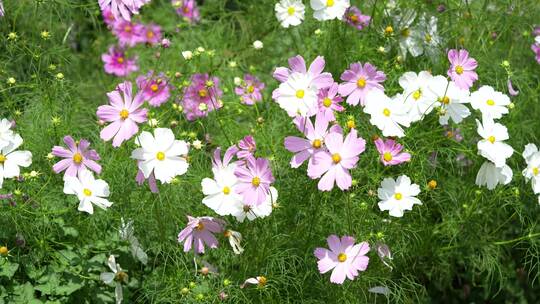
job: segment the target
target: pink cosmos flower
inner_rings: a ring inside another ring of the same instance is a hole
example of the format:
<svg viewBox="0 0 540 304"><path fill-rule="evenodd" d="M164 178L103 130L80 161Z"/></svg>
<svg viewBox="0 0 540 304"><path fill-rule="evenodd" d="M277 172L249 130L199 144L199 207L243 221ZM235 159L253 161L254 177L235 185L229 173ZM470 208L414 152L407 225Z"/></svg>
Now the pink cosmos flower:
<svg viewBox="0 0 540 304"><path fill-rule="evenodd" d="M116 21L116 19L112 13L113 12L109 9L104 9L106 10L102 10L102 15L104 23L109 27L112 28Z"/></svg>
<svg viewBox="0 0 540 304"><path fill-rule="evenodd" d="M142 35L143 41L151 45L156 45L160 43L162 37L161 28L161 27L155 24L147 24L149 25L143 26Z"/></svg>
<svg viewBox="0 0 540 304"><path fill-rule="evenodd" d="M4 15L5 14L3 5L2 0L0 0L0 17L3 17Z"/></svg>
<svg viewBox="0 0 540 304"><path fill-rule="evenodd" d="M153 171L148 178L148 184L150 189L152 193L157 193L159 192L159 188L158 188L156 179ZM141 186L143 185L146 179L145 179L143 171L139 169L138 171L135 179L138 185Z"/></svg>
<svg viewBox="0 0 540 304"><path fill-rule="evenodd" d="M236 95L240 96L241 103L248 105L252 105L256 102L262 100L262 91L266 85L259 80L259 79L252 75L247 74L244 76L244 80L241 86L236 87L235 90Z"/></svg>
<svg viewBox="0 0 540 304"><path fill-rule="evenodd" d="M145 42L144 32L145 30L143 24L135 23L121 19L119 19L114 23L112 29L112 33L118 38L120 47L134 47L136 44Z"/></svg>
<svg viewBox="0 0 540 304"><path fill-rule="evenodd" d="M252 156L246 157L245 164L236 167L235 174L238 179L237 193L242 195L245 203L259 205L264 202L267 196L270 192L270 186L275 180L272 174L269 162L267 159L261 158L256 158Z"/></svg>
<svg viewBox="0 0 540 304"><path fill-rule="evenodd" d="M179 8L176 10L177 14L181 15L187 22L194 23L198 22L200 19L200 13L195 0L172 0L173 5Z"/></svg>
<svg viewBox="0 0 540 304"><path fill-rule="evenodd" d="M359 159L359 155L365 150L365 141L362 137L357 137L357 131L353 128L344 140L342 133L332 132L325 137L325 144L328 150L319 152L314 155L313 165L308 168L308 176L313 179L318 178L322 176L318 184L318 189L322 191L331 191L335 182L341 190L348 190L352 184L352 178L348 170L355 168Z"/></svg>
<svg viewBox="0 0 540 304"><path fill-rule="evenodd" d="M99 0L99 4L102 11L106 10L110 10L116 19L130 20L132 14L138 14L141 7L152 0Z"/></svg>
<svg viewBox="0 0 540 304"><path fill-rule="evenodd" d="M535 53L535 57L536 61L540 64L540 44L536 43L533 43L531 46L532 51Z"/></svg>
<svg viewBox="0 0 540 304"><path fill-rule="evenodd" d="M511 96L517 96L519 93L519 91L515 89L514 88L512 82L510 78L508 78L507 83L507 87L508 91Z"/></svg>
<svg viewBox="0 0 540 304"><path fill-rule="evenodd" d="M294 73L300 73L308 76L310 80L310 85L314 85L318 90L330 87L334 82L332 75L327 72L323 72L325 65L324 57L318 56L311 64L308 70L306 70L306 64L304 58L299 55L288 59L289 67L291 68L279 67L274 71L273 76L275 79L282 83L287 81L290 75ZM278 89L274 89L272 96L273 99L277 99L279 95Z"/></svg>
<svg viewBox="0 0 540 304"><path fill-rule="evenodd" d="M296 153L291 160L290 164L292 168L297 168L303 164L307 160L309 160L309 167L313 166L313 157L315 153L325 150L325 138L329 132L328 131L328 127L329 121L325 118L323 114L318 114L316 117L314 126L311 119L303 117L296 117L293 121L299 131L303 133L306 138L304 138L293 136L287 136L284 141L284 145L287 150L291 152ZM341 133L342 131L338 124L330 128L330 132L334 132Z"/></svg>
<svg viewBox="0 0 540 304"><path fill-rule="evenodd" d="M210 111L216 110L222 107L222 103L220 99L223 93L219 87L219 79L216 77L211 77L207 74L194 74L191 78L191 84L184 89L184 95L181 104L187 119L191 121L201 117L206 117Z"/></svg>
<svg viewBox="0 0 540 304"><path fill-rule="evenodd" d="M468 90L478 78L478 74L474 71L477 67L477 61L473 58L469 57L468 51L463 49L461 50L452 49L448 51L448 58L450 62L450 67L447 73L451 80L455 82L457 86L461 89Z"/></svg>
<svg viewBox="0 0 540 304"><path fill-rule="evenodd" d="M363 15L360 10L356 7L352 6L348 8L343 17L345 22L355 28L359 30L361 30L369 25L371 18L371 17L367 15Z"/></svg>
<svg viewBox="0 0 540 304"><path fill-rule="evenodd" d="M158 107L169 99L172 86L168 84L168 79L161 73L154 77L154 71L149 71L146 77L142 75L137 77L136 81L139 91L142 93L144 100L148 101L151 106Z"/></svg>
<svg viewBox="0 0 540 304"><path fill-rule="evenodd" d="M253 156L256 150L256 143L252 135L248 135L238 142L238 147L239 149L237 153L237 157L240 159L244 159L248 157Z"/></svg>
<svg viewBox="0 0 540 304"><path fill-rule="evenodd" d="M350 64L349 70L346 70L341 76L341 80L346 82L339 85L339 94L343 96L348 96L346 102L351 105L355 106L359 103L364 106L367 93L374 90L384 91L384 87L380 83L386 80L386 76L384 72L378 71L376 67L369 63L363 64L360 62Z"/></svg>
<svg viewBox="0 0 540 304"><path fill-rule="evenodd" d="M126 81L117 86L116 90L107 93L111 105L103 105L97 108L97 114L98 118L106 122L111 123L101 131L100 136L103 140L108 141L114 137L113 142L113 147L119 147L125 141L129 139L138 132L138 124L145 122L147 119L147 109L140 109L144 102L144 99L140 91L133 98L132 86L132 82Z"/></svg>
<svg viewBox="0 0 540 304"><path fill-rule="evenodd" d="M355 239L350 236L344 236L340 239L337 235L331 235L326 239L330 250L323 248L316 248L314 254L318 260L318 268L321 274L323 274L333 269L330 279L331 283L342 284L345 280L345 278L352 280L357 276L359 271L364 271L367 269L369 262L369 257L366 256L370 249L369 245L366 241L355 245Z"/></svg>
<svg viewBox="0 0 540 304"><path fill-rule="evenodd" d="M401 164L401 163L410 161L411 155L405 152L400 152L403 150L403 146L398 143L392 139L388 139L385 141L379 137L374 143L380 155L380 159L382 163L386 166L395 165Z"/></svg>
<svg viewBox="0 0 540 304"><path fill-rule="evenodd" d="M94 161L100 160L100 157L95 150L89 150L90 142L82 138L78 144L71 136L65 136L63 140L68 149L60 146L54 146L51 153L55 156L65 158L58 162L53 166L53 170L55 173L59 173L65 170L65 176L77 176L80 172L89 169L100 175L102 167Z"/></svg>
<svg viewBox="0 0 540 304"><path fill-rule="evenodd" d="M333 83L329 88L319 90L318 99L318 111L323 114L326 120L331 121L335 121L336 119L333 111L340 112L345 111L345 108L339 104L344 100L338 93L338 89L339 87L337 83Z"/></svg>
<svg viewBox="0 0 540 304"><path fill-rule="evenodd" d="M211 217L198 217L198 218L187 216L188 220L187 226L178 234L178 243L184 242L184 252L188 252L193 247L195 253L197 254L205 252L205 245L213 249L218 247L219 243L214 234L223 232L225 224L222 220Z"/></svg>
<svg viewBox="0 0 540 304"><path fill-rule="evenodd" d="M213 169L218 170L218 171L226 168L231 162L235 155L237 155L238 151L239 151L238 147L237 147L233 145L226 150L224 154L223 159L221 157L221 148L219 147L214 150L214 154L212 160L212 165Z"/></svg>
<svg viewBox="0 0 540 304"><path fill-rule="evenodd" d="M109 47L109 53L102 54L102 60L104 63L104 69L106 73L114 75L119 77L123 77L129 75L130 73L138 70L138 66L136 64L136 59L126 58L126 54L121 50L114 47Z"/></svg>

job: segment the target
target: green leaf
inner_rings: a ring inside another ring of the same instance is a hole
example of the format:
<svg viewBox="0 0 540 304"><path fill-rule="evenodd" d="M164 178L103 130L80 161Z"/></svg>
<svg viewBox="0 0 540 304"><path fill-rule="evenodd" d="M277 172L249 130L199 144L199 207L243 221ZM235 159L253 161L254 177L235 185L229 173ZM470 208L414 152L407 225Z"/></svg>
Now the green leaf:
<svg viewBox="0 0 540 304"><path fill-rule="evenodd" d="M16 263L12 263L9 261L5 261L7 262L1 265L0 266L0 276L6 277L9 279L11 279L17 270L19 266L20 265Z"/></svg>

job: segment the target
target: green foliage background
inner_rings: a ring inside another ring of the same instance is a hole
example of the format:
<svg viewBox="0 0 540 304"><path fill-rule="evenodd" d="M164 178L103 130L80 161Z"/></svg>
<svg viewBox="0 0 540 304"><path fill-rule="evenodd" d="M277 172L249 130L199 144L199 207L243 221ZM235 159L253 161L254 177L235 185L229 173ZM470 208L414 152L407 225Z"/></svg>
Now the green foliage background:
<svg viewBox="0 0 540 304"><path fill-rule="evenodd" d="M273 13L274 0L206 0L201 6L202 22L194 27L186 24L177 16L168 0L155 0L143 9L140 20L160 24L173 45L168 49L139 46L127 52L137 56L141 74L151 70L183 75L172 82L177 88L195 72L208 72L222 79L224 109L196 122L187 122L170 102L149 112L166 128L176 120L175 135L186 140L203 139L207 133L212 141L201 150L190 150L190 170L174 184L161 186L159 196L135 184L136 165L129 157L135 146L132 140L118 149L100 140L95 108L107 102L106 94L122 80L104 74L100 57L115 40L101 20L97 0L6 0L6 17L0 19L0 117L15 118L26 149L34 154L31 169L42 173L23 182L6 181L0 193L16 192L15 205L0 201L0 244L10 248L10 257L0 260L0 303L112 303L114 290L100 282L99 273L107 270L105 262L109 254L119 255L118 261L129 273L129 285L124 286L125 302L154 303L219 302L218 292L227 292L229 303L411 303L440 302L539 303L540 248L539 207L536 196L520 174L525 165L520 155L526 142L540 143L540 69L530 49L534 22L540 20L540 5L536 0L508 1L398 1L398 5L437 16L444 48L465 47L478 62L479 85L489 85L506 92L507 73L500 62L510 61L513 81L521 93L513 99L515 108L500 121L509 128L510 143L516 151L508 163L515 173L512 183L489 192L474 185L475 176L484 160L476 154L476 112L459 126L465 139L460 144L446 137L434 114L408 128L402 142L413 155L411 163L386 169L377 160L377 153L371 142L352 173L358 184L349 192L320 193L302 168L294 171L289 165L291 154L283 148L283 137L297 133L286 114L271 99L271 91L278 83L270 77L275 66L285 66L287 58L300 53L309 61L322 54L335 80L352 61L369 61L387 73L385 88L389 95L400 91L397 79L406 71L430 70L434 74L446 74L447 65L444 49L436 62L424 56L398 61L395 41L384 37L381 30L392 21L383 15L385 1L350 1L375 18L372 26L360 32L337 21L319 23L308 8L304 24L287 30L280 27ZM270 217L240 224L229 218L230 227L243 233L245 253L236 257L222 237L220 249L211 251L203 258L218 268L219 273L205 277L195 272L192 253L184 253L176 241L176 234L186 225L186 215L214 215L202 202L200 180L211 175L210 153L216 146L229 147L226 135L234 142L251 133L257 139L258 155L271 158L280 202ZM113 207L90 216L77 211L77 199L63 195L62 176L53 174L47 153L67 135L89 139L102 157L103 173L99 176L111 185ZM331 234L352 235L358 240L388 243L394 255L392 271L371 251L368 271L341 286L331 284L327 275L319 275L313 251ZM373 195L384 177L396 177L404 173L423 188L419 197L424 204L398 218L391 218L377 208L377 197ZM257 108L241 105L233 92L233 78L250 71L267 84L264 101ZM134 219L136 235L150 256L146 268L131 258L128 244L118 238L120 217ZM342 126L352 116L361 135L368 140L378 133L361 109L349 107L338 119ZM238 287L247 277L264 275L270 281L265 289ZM201 46L216 53L200 55L187 62L180 53ZM373 286L387 286L391 291L389 298L366 291ZM474 163L469 167L459 166L455 158L462 152ZM264 49L257 51L250 46L254 40L264 41ZM394 47L384 55L376 49L389 43ZM439 183L433 192L425 186L431 178ZM438 14L436 6L443 3L447 11ZM433 152L438 153L435 166L429 160ZM50 38L42 39L41 31L49 31ZM230 68L227 62L236 60L238 67ZM191 289L187 295L180 292L185 286ZM7 81L9 76L17 80L12 86ZM17 39L9 39L10 32L17 33ZM127 78L133 81L137 72Z"/></svg>

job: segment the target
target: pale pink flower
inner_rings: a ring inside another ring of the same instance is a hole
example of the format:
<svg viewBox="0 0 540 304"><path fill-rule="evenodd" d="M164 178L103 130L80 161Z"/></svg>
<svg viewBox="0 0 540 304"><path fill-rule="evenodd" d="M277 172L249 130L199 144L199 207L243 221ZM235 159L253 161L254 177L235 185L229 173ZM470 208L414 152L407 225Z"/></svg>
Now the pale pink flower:
<svg viewBox="0 0 540 304"><path fill-rule="evenodd" d="M411 155L406 152L402 152L403 146L398 143L392 139L388 139L385 141L379 138L374 142L379 153L381 162L386 166L397 165L401 164L401 163L410 161Z"/></svg>
<svg viewBox="0 0 540 304"><path fill-rule="evenodd" d="M272 174L269 161L264 158L256 158L252 156L248 156L245 160L245 163L236 167L235 174L238 179L238 184L236 188L236 192L242 195L245 203L259 205L265 201L270 192L270 186L275 180Z"/></svg>
<svg viewBox="0 0 540 304"><path fill-rule="evenodd" d="M63 140L67 147L67 149L61 146L54 146L51 153L55 156L65 158L52 166L55 173L59 173L65 170L65 176L70 176L75 177L83 171L89 169L98 174L101 173L102 168L96 161L100 160L100 157L95 150L89 150L90 142L85 139L81 139L78 143L70 136L65 136Z"/></svg>
<svg viewBox="0 0 540 304"><path fill-rule="evenodd" d="M371 18L369 15L363 15L360 10L356 7L352 6L347 9L347 10L344 15L343 18L346 23L359 30L361 30L369 25Z"/></svg>
<svg viewBox="0 0 540 304"><path fill-rule="evenodd" d="M253 156L256 150L256 143L254 138L252 135L248 135L238 142L238 149L237 156L239 159L243 159L248 157Z"/></svg>
<svg viewBox="0 0 540 304"><path fill-rule="evenodd" d="M135 180L139 186L142 186L146 180L148 180L148 184L150 189L152 193L158 193L159 189L157 185L157 182L153 171L148 178L149 179L145 179L144 174L144 172L140 169L139 169L136 176Z"/></svg>
<svg viewBox="0 0 540 304"><path fill-rule="evenodd" d="M262 100L262 91L266 85L261 82L258 78L250 74L246 74L241 85L235 88L235 94L239 96L242 103L248 105L252 105L256 102Z"/></svg>
<svg viewBox="0 0 540 304"><path fill-rule="evenodd" d="M218 247L219 243L214 234L217 233L221 233L224 231L225 221L211 217L195 217L187 216L188 220L187 226L178 234L178 243L184 242L184 252L187 252L193 249L196 254L205 253L205 245L213 249Z"/></svg>
<svg viewBox="0 0 540 304"><path fill-rule="evenodd" d="M104 69L106 73L114 75L119 77L123 77L129 75L130 73L138 70L138 66L136 64L136 58L126 58L125 52L112 46L109 48L109 52L102 55L102 60L104 63Z"/></svg>
<svg viewBox="0 0 540 304"><path fill-rule="evenodd" d="M463 49L461 50L452 49L448 51L448 58L450 62L450 67L447 73L450 77L460 89L466 90L470 89L475 81L478 80L478 76L475 70L478 66L477 61L473 58L469 57L468 51Z"/></svg>
<svg viewBox="0 0 540 304"><path fill-rule="evenodd" d="M172 0L173 5L178 6L178 9L176 10L177 14L181 15L187 21L191 23L195 23L199 21L200 21L200 13L195 0Z"/></svg>
<svg viewBox="0 0 540 304"><path fill-rule="evenodd" d="M326 120L331 121L336 120L335 116L334 111L341 112L345 110L345 109L340 103L344 100L338 93L339 84L335 83L328 88L319 90L318 99L318 111L323 114Z"/></svg>
<svg viewBox="0 0 540 304"><path fill-rule="evenodd" d="M139 10L142 6L151 1L152 0L98 0L99 4L102 11L106 10L110 10L116 19L120 19L129 20L131 19L131 15L139 13Z"/></svg>
<svg viewBox="0 0 540 304"><path fill-rule="evenodd" d="M384 91L384 87L380 84L386 80L386 76L384 72L378 71L376 67L369 63L363 64L360 62L350 64L349 70L346 70L341 76L341 80L346 81L339 85L339 94L343 96L348 96L346 102L351 105L355 106L359 103L363 106L365 103L367 93L373 90L378 90L382 92Z"/></svg>

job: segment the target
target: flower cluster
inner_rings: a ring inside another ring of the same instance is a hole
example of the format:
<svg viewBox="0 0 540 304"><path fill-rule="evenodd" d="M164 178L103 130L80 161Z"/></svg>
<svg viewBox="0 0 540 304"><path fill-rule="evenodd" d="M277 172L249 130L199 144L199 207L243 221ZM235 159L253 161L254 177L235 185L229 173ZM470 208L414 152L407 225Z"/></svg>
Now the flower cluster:
<svg viewBox="0 0 540 304"><path fill-rule="evenodd" d="M219 78L210 76L207 74L192 74L190 85L184 88L183 96L180 102L180 104L186 117L190 121L207 116L209 112L217 110L223 106L221 99L223 93L219 85Z"/></svg>

